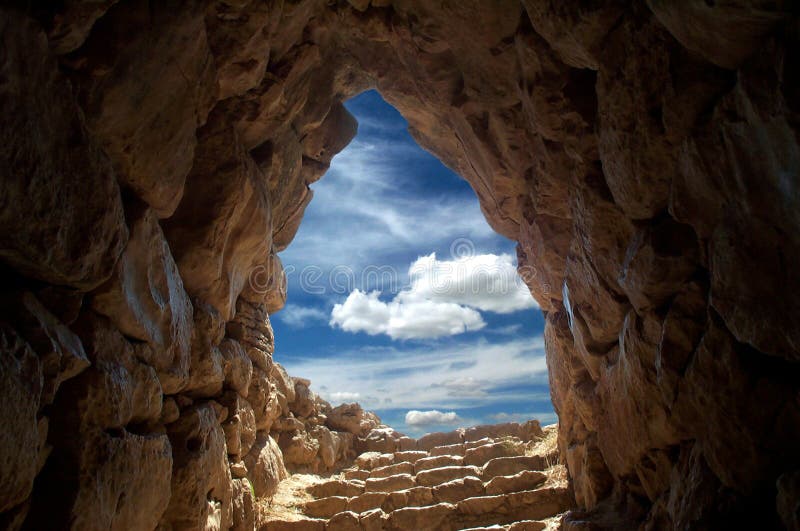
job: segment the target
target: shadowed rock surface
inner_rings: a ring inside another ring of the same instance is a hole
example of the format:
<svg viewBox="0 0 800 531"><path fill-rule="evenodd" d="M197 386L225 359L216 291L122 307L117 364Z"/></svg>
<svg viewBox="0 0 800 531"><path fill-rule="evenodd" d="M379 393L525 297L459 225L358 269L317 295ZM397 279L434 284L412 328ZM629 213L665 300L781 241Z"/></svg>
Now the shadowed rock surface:
<svg viewBox="0 0 800 531"><path fill-rule="evenodd" d="M0 6L0 159L0 257L2 268L0 387L4 425L0 443L0 526L13 529L104 528L252 528L253 496L269 497L286 471L330 472L364 451L422 451L463 442L446 433L411 443L356 406L332 408L272 360L275 344L268 317L285 303L284 273L277 253L291 243L316 182L358 127L341 102L374 87L407 118L412 136L470 183L492 228L518 243L519 271L543 310L552 399L559 417L558 440L578 509L563 524L648 529L797 528L800 427L800 164L797 6L788 1L589 1L265 0L69 1L49 3L10 1ZM340 523L379 529L383 518L343 511ZM418 512L397 515L397 525L416 525ZM427 517L445 518L453 503L445 501Z"/></svg>

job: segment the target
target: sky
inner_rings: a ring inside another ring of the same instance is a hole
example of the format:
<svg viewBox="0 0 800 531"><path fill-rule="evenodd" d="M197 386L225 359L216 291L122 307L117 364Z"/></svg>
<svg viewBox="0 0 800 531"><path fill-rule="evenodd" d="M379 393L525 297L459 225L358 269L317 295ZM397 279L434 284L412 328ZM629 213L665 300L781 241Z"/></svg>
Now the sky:
<svg viewBox="0 0 800 531"><path fill-rule="evenodd" d="M325 176L311 187L315 193L293 243L280 254L289 282L286 308L271 316L276 340L275 358L292 375L311 379L313 390L334 405L354 401L377 413L385 423L410 436L479 424L538 419L545 425L556 421L549 395L543 337L544 322L540 310L516 274L515 243L493 232L480 211L478 201L469 184L416 144L407 131L407 121L375 91L367 91L344 104L359 122L358 135L334 160Z"/></svg>

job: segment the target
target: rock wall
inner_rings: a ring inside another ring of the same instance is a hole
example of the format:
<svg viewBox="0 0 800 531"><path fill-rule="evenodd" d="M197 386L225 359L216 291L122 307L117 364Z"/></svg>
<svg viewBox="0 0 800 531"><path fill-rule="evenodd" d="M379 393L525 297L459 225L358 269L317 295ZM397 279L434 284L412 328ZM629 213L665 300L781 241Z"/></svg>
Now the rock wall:
<svg viewBox="0 0 800 531"><path fill-rule="evenodd" d="M282 456L303 455L326 434L294 437L325 426L304 382L288 380L272 359L274 345L267 315L280 309L286 296L278 253L290 243L312 194L309 188L356 132L356 123L340 102L373 86L406 117L415 139L470 182L493 229L517 241L520 272L544 311L552 394L560 421L560 444L580 507L591 510L605 507L652 528L718 528L746 521L797 528L800 475L800 284L800 239L798 22L796 6L788 2L596 1L259 0L67 1L56 3L4 2L0 19L0 158L0 256L3 266L0 390L5 428L0 438L0 520L10 528L195 528L213 525L247 527L244 476L264 494L283 472ZM283 431L298 416L313 420Z"/></svg>

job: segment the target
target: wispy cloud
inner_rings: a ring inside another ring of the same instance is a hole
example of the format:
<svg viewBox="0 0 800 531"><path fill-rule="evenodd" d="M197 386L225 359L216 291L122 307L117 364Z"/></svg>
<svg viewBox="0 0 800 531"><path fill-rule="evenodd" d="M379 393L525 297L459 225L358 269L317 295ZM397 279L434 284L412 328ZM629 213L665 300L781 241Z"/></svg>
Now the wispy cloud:
<svg viewBox="0 0 800 531"><path fill-rule="evenodd" d="M418 174L413 165L428 156L415 146L393 140L368 136L353 141L345 151L335 157L325 177L312 186L315 195L294 242L281 256L284 263L300 269L311 264L326 271L343 264L355 267L384 264L399 252L417 250L421 243L431 247L446 247L455 238L470 238L479 245L489 247L497 238L484 219L475 196L439 194L421 189L415 193L408 190L410 182L418 184L434 176Z"/></svg>
<svg viewBox="0 0 800 531"><path fill-rule="evenodd" d="M293 328L303 328L316 323L328 321L328 314L322 308L314 307L308 307L292 304L287 304L280 312L276 314L281 321Z"/></svg>
<svg viewBox="0 0 800 531"><path fill-rule="evenodd" d="M360 403L367 409L379 409L386 406L385 398L390 398L393 408L424 410L439 409L454 410L496 404L522 403L534 400L549 400L549 395L545 390L537 396L520 392L520 387L547 386L547 375L543 339L538 336L534 338L519 338L491 343L482 338L445 345L430 346L425 345L408 348L381 347L359 348L339 353L335 358L290 358L283 362L291 374L298 374L311 379L315 387L325 399L335 403L342 392L358 393Z"/></svg>

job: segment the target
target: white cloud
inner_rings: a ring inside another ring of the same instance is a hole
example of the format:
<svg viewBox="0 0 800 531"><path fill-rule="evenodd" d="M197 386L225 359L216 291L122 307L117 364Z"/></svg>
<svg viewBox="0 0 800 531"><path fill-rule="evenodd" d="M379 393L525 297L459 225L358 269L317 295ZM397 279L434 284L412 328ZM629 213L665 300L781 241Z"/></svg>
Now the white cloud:
<svg viewBox="0 0 800 531"><path fill-rule="evenodd" d="M312 307L307 307L291 304L287 304L283 309L276 314L281 321L294 328L303 328L314 322L325 322L328 318L327 313L320 308Z"/></svg>
<svg viewBox="0 0 800 531"><path fill-rule="evenodd" d="M358 402L367 409L379 409L386 406L384 398L391 398L393 408L411 410L462 410L467 408L536 401L549 401L547 370L542 336L531 338L518 338L490 343L482 338L434 347L430 345L422 345L410 348L380 347L356 347L338 352L335 357L327 358L312 357L304 358L294 356L280 361L291 374L298 374L310 379L324 399L334 402L336 392L343 390L360 395ZM541 392L529 391L535 387ZM335 392L322 391L323 387Z"/></svg>
<svg viewBox="0 0 800 531"><path fill-rule="evenodd" d="M412 426L419 426L442 425L458 423L462 419L454 412L442 412L438 410L418 411L420 410L411 410L406 413L405 420L405 424Z"/></svg>
<svg viewBox="0 0 800 531"><path fill-rule="evenodd" d="M409 268L410 287L400 292L389 302L382 301L378 291L366 293L357 289L351 292L345 301L332 307L330 325L349 332L364 332L370 335L386 334L394 339L438 338L481 329L486 325L478 310L505 313L537 307L527 288L519 279L511 256L489 254L465 257L449 261L440 261L432 254L418 258Z"/></svg>
<svg viewBox="0 0 800 531"><path fill-rule="evenodd" d="M405 299L414 300L420 299L458 303L484 311L489 311L505 314L537 306L528 289L518 276L514 259L508 254L495 255L491 254L472 255L450 260L437 260L435 252L427 256L418 258L409 268L412 286L410 290L401 294Z"/></svg>
<svg viewBox="0 0 800 531"><path fill-rule="evenodd" d="M378 292L364 293L356 289L348 297L344 303L335 305L332 311L330 324L349 332L364 332L370 335L385 334L394 339L433 338L459 334L468 331L480 330L485 324L478 311L453 303L425 300L401 301L398 297L388 303L380 300Z"/></svg>
<svg viewBox="0 0 800 531"><path fill-rule="evenodd" d="M329 401L335 405L345 402L350 402L357 401L361 395L357 392L352 392L341 391L337 392L334 392L327 395L329 397Z"/></svg>

